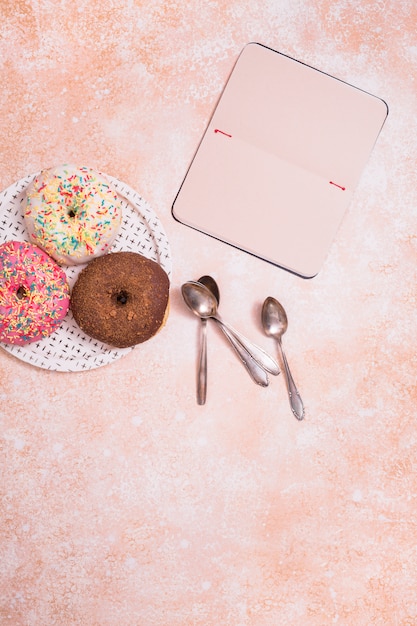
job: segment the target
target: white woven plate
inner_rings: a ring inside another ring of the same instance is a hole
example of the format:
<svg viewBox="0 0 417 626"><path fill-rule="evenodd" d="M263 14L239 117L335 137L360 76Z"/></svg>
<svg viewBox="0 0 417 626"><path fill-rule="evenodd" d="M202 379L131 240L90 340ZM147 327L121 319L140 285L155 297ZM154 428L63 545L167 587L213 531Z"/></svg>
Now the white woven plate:
<svg viewBox="0 0 417 626"><path fill-rule="evenodd" d="M85 335L74 321L71 311L69 311L60 328L48 337L26 346L12 346L0 342L1 347L23 361L44 369L66 372L90 370L113 362L134 348L114 349ZM158 218L146 201L126 184L110 176L106 175L113 184L119 195L123 208L123 218L120 231L112 247L112 251L130 251L137 252L159 263L170 277L172 272L170 246L163 228ZM28 241L28 236L24 222L23 215L26 190L36 174L21 179L0 193L0 244L9 240ZM84 265L63 268L71 288Z"/></svg>

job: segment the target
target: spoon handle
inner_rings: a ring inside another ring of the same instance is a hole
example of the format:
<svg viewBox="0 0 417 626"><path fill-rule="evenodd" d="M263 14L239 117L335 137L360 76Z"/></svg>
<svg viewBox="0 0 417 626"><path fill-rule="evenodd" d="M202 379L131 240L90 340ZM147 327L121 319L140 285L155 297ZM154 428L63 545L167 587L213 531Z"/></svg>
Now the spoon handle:
<svg viewBox="0 0 417 626"><path fill-rule="evenodd" d="M200 352L198 364L197 381L197 403L200 405L204 405L206 401L207 385L207 319L201 319L201 337Z"/></svg>
<svg viewBox="0 0 417 626"><path fill-rule="evenodd" d="M243 335L228 324L223 321L218 315L215 319L216 319L222 327L226 329L231 336L236 340L251 357L255 361L266 371L274 375L278 375L280 371L278 364L269 354L249 340Z"/></svg>
<svg viewBox="0 0 417 626"><path fill-rule="evenodd" d="M268 386L269 382L268 376L266 372L251 355L233 335L225 325L217 317L212 319L216 321L234 349L242 363L255 383L264 387Z"/></svg>
<svg viewBox="0 0 417 626"><path fill-rule="evenodd" d="M303 403L295 384L291 374L287 360L284 352L282 348L281 341L277 339L278 350L279 350L284 368L284 374L286 379L288 395L291 408L294 415L299 421L303 420L304 416L304 408Z"/></svg>

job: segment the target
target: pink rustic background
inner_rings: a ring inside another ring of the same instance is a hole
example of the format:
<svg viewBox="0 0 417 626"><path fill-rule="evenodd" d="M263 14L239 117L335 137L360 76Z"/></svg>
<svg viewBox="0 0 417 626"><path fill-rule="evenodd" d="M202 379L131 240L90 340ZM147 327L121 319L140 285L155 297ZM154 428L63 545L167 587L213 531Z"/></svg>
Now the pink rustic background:
<svg viewBox="0 0 417 626"><path fill-rule="evenodd" d="M167 230L173 263L170 316L163 331L113 364L86 372L64 373L36 368L1 350L0 355L0 507L0 623L16 626L270 626L290 625L407 626L417 624L417 448L416 399L417 199L417 8L411 0L393 2L340 0L303 2L236 0L165 2L158 0L3 0L0 6L0 185L2 189L38 169L70 161L100 169L134 187L150 204ZM257 41L386 99L391 111L324 267L317 277L308 282L180 225L171 218L171 204L241 47L250 41ZM261 332L259 312L265 296L272 295L285 305L290 320L284 346L307 411L305 421L297 422L290 412L283 377L274 378L266 390L254 385L215 327L209 326L209 386L206 406L196 406L195 376L199 323L181 301L180 284L210 272L220 282L222 316L272 353L275 344Z"/></svg>

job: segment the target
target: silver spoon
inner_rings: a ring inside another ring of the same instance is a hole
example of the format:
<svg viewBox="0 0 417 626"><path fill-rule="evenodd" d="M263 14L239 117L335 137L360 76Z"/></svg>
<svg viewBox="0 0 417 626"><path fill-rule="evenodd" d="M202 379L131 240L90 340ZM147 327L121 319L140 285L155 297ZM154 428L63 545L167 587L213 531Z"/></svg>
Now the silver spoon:
<svg viewBox="0 0 417 626"><path fill-rule="evenodd" d="M197 282L189 281L182 286L182 292L185 302L192 312L201 318L206 318L213 317L228 338L232 346L243 364L254 381L258 384L265 387L269 384L268 375L233 336L229 336L226 328L218 318L212 316L217 310L215 298L208 288Z"/></svg>
<svg viewBox="0 0 417 626"><path fill-rule="evenodd" d="M279 355L282 362L286 380L289 399L291 408L293 413L298 420L304 419L304 406L291 374L285 354L282 348L281 336L286 332L288 325L287 315L283 307L277 300L272 297L267 297L263 303L262 312L262 324L266 334L276 339Z"/></svg>
<svg viewBox="0 0 417 626"><path fill-rule="evenodd" d="M260 348L251 343L251 342L223 321L217 313L217 304L216 299L210 290L204 285L195 281L189 281L181 287L183 297L187 305L193 313L202 318L211 318L215 320L223 331L238 355L240 359L256 383L266 387L269 381L265 371L269 371L274 374L279 373L279 368L275 360Z"/></svg>
<svg viewBox="0 0 417 626"><path fill-rule="evenodd" d="M200 283L203 287L205 292L206 303L211 309L211 313L206 316L214 319L220 326L226 335L231 335L231 341L238 342L243 349L247 351L253 360L255 360L265 371L277 376L280 372L278 364L268 353L258 346L253 343L229 324L222 319L218 313L219 294L219 290L217 285L213 278L208 277L205 279L207 284ZM203 293L200 289L200 301L203 297ZM190 280L188 284L199 285L198 283L194 283Z"/></svg>
<svg viewBox="0 0 417 626"><path fill-rule="evenodd" d="M206 401L207 389L207 317L201 317L201 330L200 353L198 362L197 377L197 403L200 405L204 405ZM218 306L220 298L219 289L215 280L206 274L198 279L198 282L206 286L213 294Z"/></svg>

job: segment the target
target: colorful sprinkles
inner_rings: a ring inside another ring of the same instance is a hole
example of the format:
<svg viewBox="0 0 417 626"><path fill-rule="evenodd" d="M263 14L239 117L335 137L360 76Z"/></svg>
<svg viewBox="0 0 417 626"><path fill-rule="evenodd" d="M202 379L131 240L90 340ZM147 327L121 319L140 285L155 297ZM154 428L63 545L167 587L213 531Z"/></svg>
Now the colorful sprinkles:
<svg viewBox="0 0 417 626"><path fill-rule="evenodd" d="M119 230L122 217L122 208L116 192L104 176L87 167L79 167L72 165L66 165L42 171L33 181L27 192L27 202L25 212L25 220L31 241L39 246L61 264L72 265L84 263L107 252L112 244Z"/></svg>
<svg viewBox="0 0 417 626"><path fill-rule="evenodd" d="M64 271L44 252L35 246L26 242L9 241L0 245L0 341L8 344L23 345L37 341L52 334L60 325L69 308L69 288Z"/></svg>

